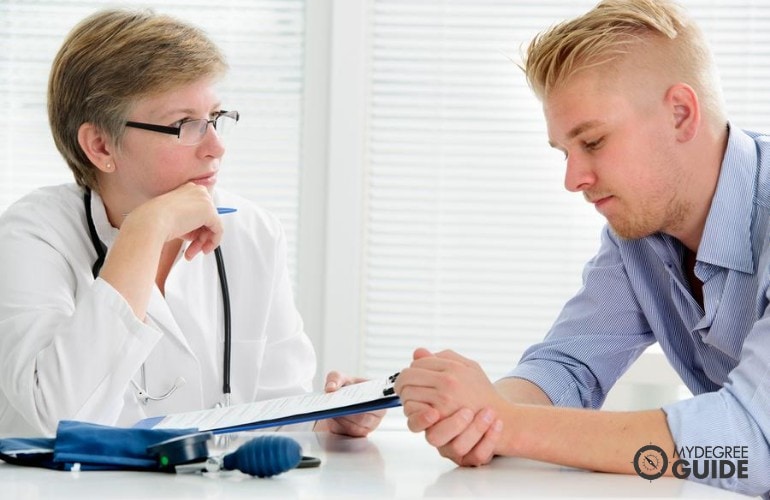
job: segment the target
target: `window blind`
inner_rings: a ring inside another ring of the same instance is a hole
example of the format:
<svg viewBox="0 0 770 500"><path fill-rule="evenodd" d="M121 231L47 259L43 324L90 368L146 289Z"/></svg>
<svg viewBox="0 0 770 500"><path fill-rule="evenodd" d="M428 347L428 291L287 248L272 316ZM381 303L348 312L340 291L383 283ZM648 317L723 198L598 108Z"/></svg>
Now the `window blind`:
<svg viewBox="0 0 770 500"><path fill-rule="evenodd" d="M248 198L279 216L285 228L288 242L290 271L295 274L299 196L300 150L302 123L304 20L304 0L226 0L219 2L192 0L171 0L153 5L141 2L122 2L120 6L151 7L157 12L169 14L202 27L226 54L231 69L221 88L222 105L241 111L241 120L229 138L219 177L220 185ZM85 16L109 5L99 1L29 1L0 0L0 105L5 111L5 118L0 124L0 210L36 187L73 181L72 175L54 145L48 126L46 106L47 81L51 63L68 31Z"/></svg>
<svg viewBox="0 0 770 500"><path fill-rule="evenodd" d="M582 267L596 250L603 219L579 196L563 189L563 156L549 149L541 108L515 64L534 34L560 21L582 13L597 3L593 0L506 1L488 0L370 0L369 18L364 203L365 209L362 292L363 369L369 376L381 376L410 360L413 348L419 345L434 349L452 348L480 362L493 380L514 366L525 348L543 338L565 301L579 289ZM770 6L767 2L688 0L681 2L702 26L714 48L733 125L769 131L770 97L765 90L770 61Z"/></svg>

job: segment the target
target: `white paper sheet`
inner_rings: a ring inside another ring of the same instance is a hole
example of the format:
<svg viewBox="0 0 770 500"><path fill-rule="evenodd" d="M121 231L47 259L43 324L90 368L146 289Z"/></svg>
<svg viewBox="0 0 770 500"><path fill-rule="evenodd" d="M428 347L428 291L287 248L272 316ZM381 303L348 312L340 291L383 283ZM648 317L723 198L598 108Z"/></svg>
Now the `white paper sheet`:
<svg viewBox="0 0 770 500"><path fill-rule="evenodd" d="M164 417L146 419L138 423L135 427L150 427L158 429L185 428L196 428L200 431L214 431L236 427L251 428L265 427L263 423L281 420L271 425L282 425L309 420L303 416L324 412L322 415L313 415L318 418L328 418L341 414L363 412L372 409L365 404L371 403L376 407L391 407L400 404L397 397L392 391L395 375L382 380L373 380L347 386L330 393L314 393L242 404L227 407L168 415ZM359 408L350 409L356 405L363 405Z"/></svg>

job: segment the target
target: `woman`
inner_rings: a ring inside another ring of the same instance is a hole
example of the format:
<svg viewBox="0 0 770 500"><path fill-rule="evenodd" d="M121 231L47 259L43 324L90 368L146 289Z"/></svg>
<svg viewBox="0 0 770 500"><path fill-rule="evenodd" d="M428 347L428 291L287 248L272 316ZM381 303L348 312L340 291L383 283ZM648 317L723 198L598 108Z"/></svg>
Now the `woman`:
<svg viewBox="0 0 770 500"><path fill-rule="evenodd" d="M228 68L223 55L202 31L169 17L145 11L108 10L91 15L72 30L53 62L48 91L49 119L55 143L73 173L77 184L47 187L27 195L0 216L0 416L0 435L51 435L62 418L129 427L141 418L311 391L316 364L314 351L293 301L287 269L284 232L276 218L240 197L215 188L224 147L221 135L239 120L238 112L224 110L214 87ZM316 428L363 436L378 425L382 412L317 423ZM327 389L357 381L333 372L327 377ZM230 323L232 346L226 349L224 323ZM236 212L221 216L216 207L236 207ZM226 294L233 298L229 316L227 310Z"/></svg>

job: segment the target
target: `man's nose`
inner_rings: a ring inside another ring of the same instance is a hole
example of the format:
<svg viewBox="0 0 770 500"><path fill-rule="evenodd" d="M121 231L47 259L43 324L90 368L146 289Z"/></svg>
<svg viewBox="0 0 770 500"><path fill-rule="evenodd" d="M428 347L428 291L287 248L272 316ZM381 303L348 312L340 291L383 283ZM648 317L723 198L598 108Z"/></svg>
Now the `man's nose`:
<svg viewBox="0 0 770 500"><path fill-rule="evenodd" d="M580 192L589 188L595 184L596 178L589 162L577 155L568 155L564 183L566 189L571 192Z"/></svg>

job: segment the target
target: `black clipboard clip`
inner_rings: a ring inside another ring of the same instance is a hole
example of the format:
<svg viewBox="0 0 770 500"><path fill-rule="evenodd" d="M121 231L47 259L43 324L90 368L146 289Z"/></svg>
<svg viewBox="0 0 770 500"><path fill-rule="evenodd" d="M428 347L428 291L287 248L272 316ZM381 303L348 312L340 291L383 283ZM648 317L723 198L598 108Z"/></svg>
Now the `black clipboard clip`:
<svg viewBox="0 0 770 500"><path fill-rule="evenodd" d="M383 390L383 396L391 396L395 394L395 390L393 386L400 372L396 372L396 373L388 377L387 381L388 381L389 386L384 389Z"/></svg>

